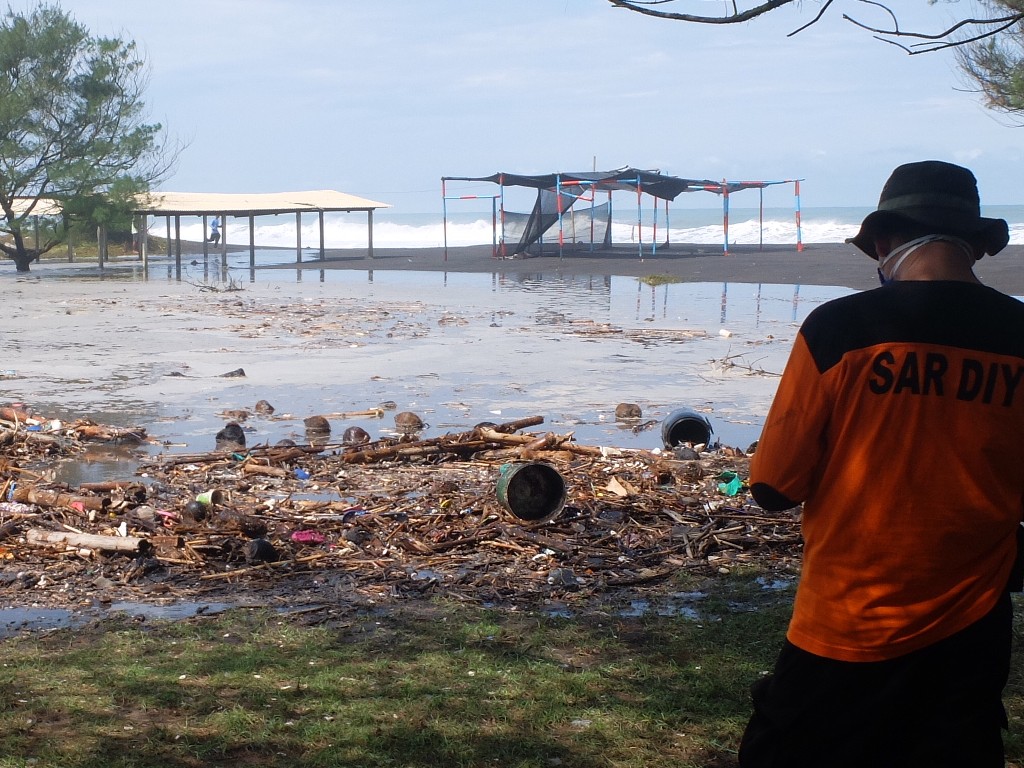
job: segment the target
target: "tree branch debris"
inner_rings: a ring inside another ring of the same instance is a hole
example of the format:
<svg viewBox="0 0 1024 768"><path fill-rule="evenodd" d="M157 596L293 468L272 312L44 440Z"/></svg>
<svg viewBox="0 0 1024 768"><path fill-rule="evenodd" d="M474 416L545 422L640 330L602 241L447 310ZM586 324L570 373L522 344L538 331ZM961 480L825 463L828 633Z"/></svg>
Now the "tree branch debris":
<svg viewBox="0 0 1024 768"><path fill-rule="evenodd" d="M512 603L601 595L617 589L662 582L683 570L717 572L747 563L792 570L801 555L797 512L767 513L750 504L744 492L731 496L719 486L725 471L747 477L748 457L736 449L719 448L682 460L672 452L579 445L570 434L522 431L545 421L541 415L425 439L406 436L362 445L253 446L244 451L156 455L138 466L135 477L69 486L43 480L52 461L74 456L85 440L144 440L145 429L102 428L87 420L66 425L21 414L0 426L7 437L0 448L0 581L23 588L26 599L57 601L166 597L186 599L245 590L248 597L308 600L371 600L439 593L467 601ZM495 490L502 463L542 461L556 468L566 482L567 501L557 516L541 522L520 519L501 504Z"/></svg>

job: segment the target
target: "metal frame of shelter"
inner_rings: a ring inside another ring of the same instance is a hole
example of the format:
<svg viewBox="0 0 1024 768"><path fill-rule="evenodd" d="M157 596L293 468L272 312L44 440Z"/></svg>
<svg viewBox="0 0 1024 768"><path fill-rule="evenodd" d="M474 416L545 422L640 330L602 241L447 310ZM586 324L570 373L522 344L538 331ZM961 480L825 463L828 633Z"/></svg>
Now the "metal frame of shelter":
<svg viewBox="0 0 1024 768"><path fill-rule="evenodd" d="M365 212L367 216L368 258L373 258L373 211L380 208L391 208L389 204L375 201L332 190L263 194L167 193L155 192L139 199L133 214L142 217L141 233L148 232L148 216L166 216L167 228L168 257L172 255L172 242L177 272L181 272L181 251L180 220L182 216L198 216L202 218L203 232L207 232L207 218L212 215L221 217L223 237L215 250L220 250L222 263L226 264L227 253L226 220L228 216L248 219L250 268L255 269L255 216L294 213L296 218L296 262L302 262L301 219L303 212L317 214L319 223L319 260L325 259L324 214L330 212ZM141 258L148 265L146 238L142 237ZM208 256L207 241L204 236L203 251L204 257ZM171 232L172 217L174 222L174 238Z"/></svg>
<svg viewBox="0 0 1024 768"><path fill-rule="evenodd" d="M42 197L38 198L32 197L15 197L12 201L12 210L18 219L32 219L34 243L36 249L40 249L40 242L39 219L44 218L60 217L63 213L63 207L59 201L55 199ZM73 246L69 240L68 249L69 262L73 257Z"/></svg>
<svg viewBox="0 0 1024 768"><path fill-rule="evenodd" d="M597 191L607 191L610 210L613 191L620 190L635 192L637 200L638 257L643 261L642 196L646 193L655 198L651 243L651 255L657 252L658 207L657 200L664 200L665 229L666 235L665 245L669 246L669 203L684 192L705 191L721 195L723 204L723 254L729 255L729 212L730 196L741 190L759 189L759 207L760 247L763 247L763 191L766 187L784 184L794 184L796 235L796 251L803 251L800 203L800 178L769 181L721 181L688 179L666 175L659 172L626 167L612 171L526 175L501 172L484 177L446 176L441 179L445 260L448 255L448 200L490 199L492 203L492 257L507 258L505 186L531 187L538 190L538 200L544 190L555 193L558 229L558 256L562 258L565 244L564 214L569 213L577 200L589 200L593 206ZM476 182L491 182L499 185L499 193L493 196L477 195L447 195L447 183L453 181ZM590 190L590 197L575 193L575 189ZM563 209L563 197L573 200ZM591 239L590 250L595 250ZM539 237L542 241L544 228Z"/></svg>

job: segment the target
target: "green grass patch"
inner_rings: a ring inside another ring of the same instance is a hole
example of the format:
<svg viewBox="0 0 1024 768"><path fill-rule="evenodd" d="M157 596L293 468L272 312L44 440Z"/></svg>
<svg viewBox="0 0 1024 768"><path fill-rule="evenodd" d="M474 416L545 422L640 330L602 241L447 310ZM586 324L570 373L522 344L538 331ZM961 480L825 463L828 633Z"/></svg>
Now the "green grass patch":
<svg viewBox="0 0 1024 768"><path fill-rule="evenodd" d="M245 766L473 767L662 768L730 766L750 709L748 686L770 668L782 640L791 605L790 590L765 590L747 574L701 584L700 619L671 615L624 616L609 608L565 619L538 612L482 609L449 603L416 603L374 613L355 613L322 625L306 625L310 615L287 617L267 611L238 610L190 621L135 623L113 619L88 628L5 640L0 678L0 768L35 766L74 768ZM1007 753L1020 759L1023 744L1016 734L1024 708L1021 665L1016 663L1007 698L1012 724Z"/></svg>
<svg viewBox="0 0 1024 768"><path fill-rule="evenodd" d="M670 275L650 275L646 276L638 277L638 281L649 286L657 286L685 282L682 278Z"/></svg>

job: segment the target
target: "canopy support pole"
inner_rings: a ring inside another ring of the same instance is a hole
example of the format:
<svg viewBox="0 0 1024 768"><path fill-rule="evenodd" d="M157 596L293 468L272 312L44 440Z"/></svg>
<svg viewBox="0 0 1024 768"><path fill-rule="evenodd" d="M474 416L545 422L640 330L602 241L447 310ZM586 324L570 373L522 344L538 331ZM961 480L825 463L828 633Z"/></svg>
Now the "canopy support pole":
<svg viewBox="0 0 1024 768"><path fill-rule="evenodd" d="M797 238L797 242L796 246L797 252L801 252L805 249L802 242L801 221L800 186L800 179L794 180L795 210L795 218Z"/></svg>
<svg viewBox="0 0 1024 768"><path fill-rule="evenodd" d="M221 262L223 267L227 267L227 242L228 238L227 221L227 214L222 212L219 215L221 223L221 238L219 243L221 252Z"/></svg>
<svg viewBox="0 0 1024 768"><path fill-rule="evenodd" d="M729 255L729 190L727 182L723 180L722 184L723 202L723 233L724 239L723 241L724 255Z"/></svg>
<svg viewBox="0 0 1024 768"><path fill-rule="evenodd" d="M664 202L665 217L666 247L670 247L670 233L669 208L669 200L666 198Z"/></svg>
<svg viewBox="0 0 1024 768"><path fill-rule="evenodd" d="M637 183L637 230L638 254L640 261L643 261L642 242L642 192L638 178Z"/></svg>
<svg viewBox="0 0 1024 768"><path fill-rule="evenodd" d="M501 246L501 250L500 254L503 259L507 257L507 247L505 227L504 182L504 175L499 175L500 216L501 234L500 240Z"/></svg>
<svg viewBox="0 0 1024 768"><path fill-rule="evenodd" d="M558 238L558 252L560 260L563 256L563 246L564 242L563 223L561 196L561 174L556 175L556 209L558 217L558 225L559 229Z"/></svg>
<svg viewBox="0 0 1024 768"><path fill-rule="evenodd" d="M149 223L147 214L142 214L139 231L140 243L140 256L143 263L144 271L148 274L148 239Z"/></svg>
<svg viewBox="0 0 1024 768"><path fill-rule="evenodd" d="M441 180L442 194L443 226L443 232L444 254L443 260L447 263L448 257L447 221L447 205L446 184L445 179L443 176Z"/></svg>
<svg viewBox="0 0 1024 768"><path fill-rule="evenodd" d="M319 258L321 261L325 261L325 229L324 212L321 208L318 212L319 242Z"/></svg>
<svg viewBox="0 0 1024 768"><path fill-rule="evenodd" d="M367 212L368 234L368 259L374 259L373 229L373 209L368 209Z"/></svg>
<svg viewBox="0 0 1024 768"><path fill-rule="evenodd" d="M181 280L181 248L180 225L180 215L176 215L174 218L174 242L176 279Z"/></svg>
<svg viewBox="0 0 1024 768"><path fill-rule="evenodd" d="M758 189L759 193L759 250L763 250L763 237L764 215L764 207L763 198L764 188L762 187Z"/></svg>

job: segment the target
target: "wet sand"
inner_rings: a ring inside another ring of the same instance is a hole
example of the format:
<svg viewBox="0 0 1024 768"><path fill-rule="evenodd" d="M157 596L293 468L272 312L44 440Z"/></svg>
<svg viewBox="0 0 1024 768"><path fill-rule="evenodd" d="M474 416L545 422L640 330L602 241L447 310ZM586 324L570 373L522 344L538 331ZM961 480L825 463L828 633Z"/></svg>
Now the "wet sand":
<svg viewBox="0 0 1024 768"><path fill-rule="evenodd" d="M641 255L632 246L622 245L606 251L593 252L583 249L565 250L561 257L556 254L525 258L494 258L491 246L445 248L403 249L376 248L373 259L367 258L366 249L341 250L328 249L322 262L315 251L304 251L302 269L406 270L517 274L580 274L634 276L664 275L686 282L731 282L765 284L840 286L857 290L869 289L878 286L875 262L849 244L807 244L799 253L793 245L734 246L727 255L716 245L674 245ZM1024 296L1024 246L1011 245L995 257L987 257L978 262L975 271L984 283L1011 295ZM295 260L288 260L278 268L296 268Z"/></svg>

